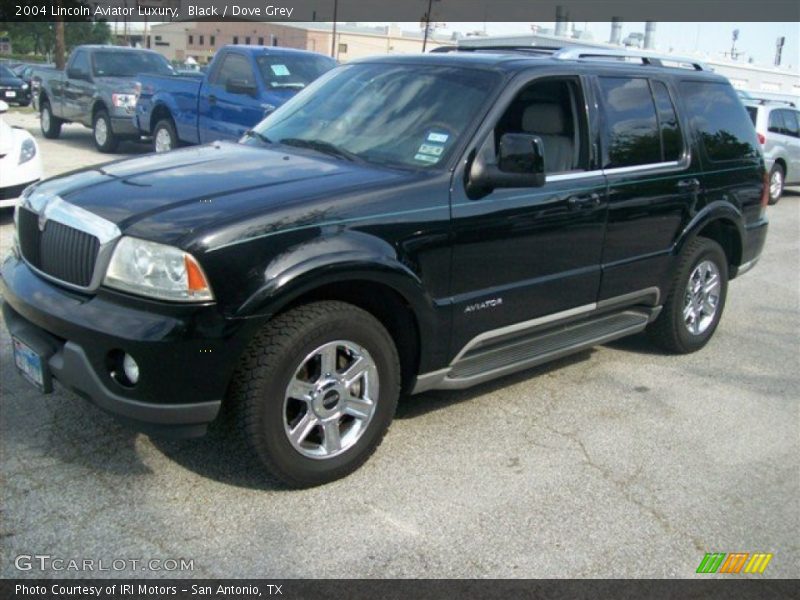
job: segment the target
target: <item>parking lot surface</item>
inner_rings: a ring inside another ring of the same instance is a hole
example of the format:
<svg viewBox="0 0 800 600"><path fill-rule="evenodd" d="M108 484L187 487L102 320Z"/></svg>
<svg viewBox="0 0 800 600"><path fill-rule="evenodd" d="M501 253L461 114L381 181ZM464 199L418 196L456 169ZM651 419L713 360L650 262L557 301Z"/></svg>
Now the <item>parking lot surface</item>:
<svg viewBox="0 0 800 600"><path fill-rule="evenodd" d="M641 335L466 391L429 393L401 400L396 419L377 454L351 477L313 490L285 491L265 477L223 433L196 440L162 441L129 431L89 403L62 389L43 397L14 371L9 334L0 327L0 540L2 577L180 576L185 577L692 577L705 552L769 552L775 554L763 577L800 577L800 194L790 192L770 210L770 231L762 260L754 270L731 283L725 313L715 337L703 351L687 356L666 356L654 350ZM47 176L149 150L148 145L124 144L113 158L94 151L89 129L65 125L61 140L43 140L34 114L26 110L6 114L7 121L31 129L39 141ZM189 559L194 569L167 573L162 570L78 571L18 571L14 557L35 554L79 560ZM0 253L7 254L14 228L10 210L0 215Z"/></svg>

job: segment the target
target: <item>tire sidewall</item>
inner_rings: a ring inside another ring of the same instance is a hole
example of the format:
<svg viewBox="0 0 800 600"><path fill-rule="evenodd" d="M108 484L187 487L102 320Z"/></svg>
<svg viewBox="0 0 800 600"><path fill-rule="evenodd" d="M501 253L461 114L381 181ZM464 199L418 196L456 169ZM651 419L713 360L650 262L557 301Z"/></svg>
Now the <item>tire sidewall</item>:
<svg viewBox="0 0 800 600"><path fill-rule="evenodd" d="M782 167L778 164L774 164L770 172L769 177L769 185L768 189L769 197L769 204L772 205L776 204L782 196L785 186L785 173ZM778 193L777 197L773 197L771 191L771 186L773 174L778 170L781 174L781 188Z"/></svg>
<svg viewBox="0 0 800 600"><path fill-rule="evenodd" d="M701 244L696 247L685 263L678 282L679 287L675 292L675 300L671 306L672 312L671 318L673 326L676 330L677 337L685 352L692 352L705 346L713 335L721 319L725 306L728 282L728 266L726 256L720 245L711 240L703 240ZM689 332L684 322L683 315L684 296L690 275L699 264L707 259L714 263L720 274L720 298L716 313L712 322L703 333L696 335Z"/></svg>
<svg viewBox="0 0 800 600"><path fill-rule="evenodd" d="M156 140L160 130L165 130L170 135L171 145L169 151L175 150L178 146L177 134L173 125L170 121L165 119L158 122L153 132L153 152L159 153L156 147Z"/></svg>
<svg viewBox="0 0 800 600"><path fill-rule="evenodd" d="M251 432L259 437L257 448L263 445L269 456L269 460L279 469L305 485L314 485L340 478L358 468L372 453L394 416L400 385L396 351L389 335L377 321L373 323L370 317L349 312L312 326L286 343L282 357L264 377L265 384L259 392L261 399L258 432ZM328 459L314 459L303 456L290 444L284 429L284 402L285 390L303 358L320 346L335 340L347 340L366 348L377 366L379 389L376 410L366 430L354 446L338 456Z"/></svg>
<svg viewBox="0 0 800 600"><path fill-rule="evenodd" d="M117 143L111 125L111 121L108 113L104 110L99 110L95 116L93 123L92 134L95 145L98 150L102 152L113 152L117 145ZM100 120L104 120L107 128L107 134L105 143L101 145L97 140L96 133L97 124Z"/></svg>
<svg viewBox="0 0 800 600"><path fill-rule="evenodd" d="M40 124L40 128L43 134L46 138L50 138L56 135L55 131L56 125L54 121L54 116L49 102L45 102L41 104ZM46 111L48 115L48 123L49 127L45 129L43 116Z"/></svg>

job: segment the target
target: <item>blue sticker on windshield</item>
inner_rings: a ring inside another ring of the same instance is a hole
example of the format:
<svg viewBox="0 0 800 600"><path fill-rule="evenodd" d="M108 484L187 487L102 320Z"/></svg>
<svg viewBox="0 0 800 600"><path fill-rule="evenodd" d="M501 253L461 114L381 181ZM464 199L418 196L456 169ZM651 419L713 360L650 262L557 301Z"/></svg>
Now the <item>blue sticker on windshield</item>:
<svg viewBox="0 0 800 600"><path fill-rule="evenodd" d="M437 163L439 161L439 157L419 153L414 156L415 160L428 163L433 164Z"/></svg>
<svg viewBox="0 0 800 600"><path fill-rule="evenodd" d="M282 64L277 64L269 66L271 69L274 75L279 76L289 76L290 72L286 66Z"/></svg>

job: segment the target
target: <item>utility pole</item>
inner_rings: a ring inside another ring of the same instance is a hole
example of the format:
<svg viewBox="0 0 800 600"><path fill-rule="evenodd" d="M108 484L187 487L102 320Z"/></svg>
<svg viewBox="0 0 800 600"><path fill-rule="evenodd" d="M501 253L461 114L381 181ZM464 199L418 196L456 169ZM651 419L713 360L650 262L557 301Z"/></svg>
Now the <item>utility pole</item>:
<svg viewBox="0 0 800 600"><path fill-rule="evenodd" d="M425 23L424 36L422 50L423 54L426 50L427 42L429 34L431 17L432 4L433 0L428 0L428 6L427 11L425 14Z"/></svg>
<svg viewBox="0 0 800 600"><path fill-rule="evenodd" d="M338 0L334 0L333 24L332 31L331 56L335 61L337 58L336 45L337 25Z"/></svg>
<svg viewBox="0 0 800 600"><path fill-rule="evenodd" d="M61 9L62 7L62 0L54 0L57 8L57 15L55 23L55 52L54 61L57 69L64 69L65 65L65 47L64 26L64 22Z"/></svg>

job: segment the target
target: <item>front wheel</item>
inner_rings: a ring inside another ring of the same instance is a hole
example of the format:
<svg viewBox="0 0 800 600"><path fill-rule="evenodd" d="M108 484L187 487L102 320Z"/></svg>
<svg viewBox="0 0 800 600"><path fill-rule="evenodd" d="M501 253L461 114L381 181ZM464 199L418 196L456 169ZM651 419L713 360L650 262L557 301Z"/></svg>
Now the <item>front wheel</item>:
<svg viewBox="0 0 800 600"><path fill-rule="evenodd" d="M180 146L180 144L173 121L170 119L161 119L156 125L153 132L153 150L157 153L168 152Z"/></svg>
<svg viewBox="0 0 800 600"><path fill-rule="evenodd" d="M94 117L93 126L93 136L96 147L100 152L107 153L115 152L119 143L119 139L114 133L112 127L110 118L108 114L105 110L99 110Z"/></svg>
<svg viewBox="0 0 800 600"><path fill-rule="evenodd" d="M709 341L717 327L725 305L728 279L728 263L725 253L719 244L707 238L698 237L687 244L682 253L669 291L661 313L650 326L648 332L653 342L667 351L682 354L697 351Z"/></svg>
<svg viewBox="0 0 800 600"><path fill-rule="evenodd" d="M364 463L379 445L394 415L400 390L400 368L398 354L392 338L380 322L364 310L343 302L324 301L301 306L276 317L255 338L245 353L233 379L228 399L238 417L237 427L258 459L276 477L291 487L308 487L321 484L346 476Z"/></svg>
<svg viewBox="0 0 800 600"><path fill-rule="evenodd" d="M785 174L782 167L778 163L774 164L770 173L769 182L769 204L772 205L776 204L780 199L783 192L785 180Z"/></svg>

